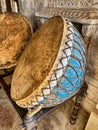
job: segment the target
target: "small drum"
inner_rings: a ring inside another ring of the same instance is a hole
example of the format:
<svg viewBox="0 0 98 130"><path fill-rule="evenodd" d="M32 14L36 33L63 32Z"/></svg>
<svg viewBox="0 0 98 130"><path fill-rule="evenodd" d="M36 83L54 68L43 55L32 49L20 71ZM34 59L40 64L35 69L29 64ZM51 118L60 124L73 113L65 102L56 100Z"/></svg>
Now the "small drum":
<svg viewBox="0 0 98 130"><path fill-rule="evenodd" d="M45 107L51 107L61 103L67 99L68 99L75 95L80 89L83 83L84 79L86 66L85 49L84 42L82 38L79 33L69 20L64 18L60 16L56 16L54 17L49 19L42 25L40 27L35 33L31 41L27 46L21 57L13 75L11 89L11 96L14 101L20 106L24 108L31 108L38 105L42 105L43 109Z"/></svg>
<svg viewBox="0 0 98 130"><path fill-rule="evenodd" d="M3 13L1 14L0 15L0 34L1 32L0 37L0 69L9 68L10 68L16 65L19 58L21 54L24 49L24 48L32 36L32 31L30 26L28 22L25 17L21 16L20 14L14 13Z"/></svg>

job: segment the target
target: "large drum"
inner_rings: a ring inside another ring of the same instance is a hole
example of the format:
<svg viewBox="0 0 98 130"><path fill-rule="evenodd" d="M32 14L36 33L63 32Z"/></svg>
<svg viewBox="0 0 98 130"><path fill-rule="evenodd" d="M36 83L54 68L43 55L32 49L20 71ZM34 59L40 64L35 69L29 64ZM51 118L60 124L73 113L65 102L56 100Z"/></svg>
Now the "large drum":
<svg viewBox="0 0 98 130"><path fill-rule="evenodd" d="M12 99L20 106L25 108L32 107L37 106L35 105L40 105L43 107L51 107L61 103L67 99L68 99L75 95L80 89L83 83L84 79L86 66L85 49L84 41L83 40L79 33L69 20L64 18L60 16L56 16L54 17L49 19L42 25L40 27L35 33L31 41L27 46L20 59L18 64L16 68L12 79L11 94Z"/></svg>
<svg viewBox="0 0 98 130"><path fill-rule="evenodd" d="M32 30L29 23L28 22L25 17L21 16L20 14L14 13L3 13L1 14L0 15L0 69L8 68L12 68L11 67L16 65L18 61L21 54L29 40L31 39L32 35Z"/></svg>

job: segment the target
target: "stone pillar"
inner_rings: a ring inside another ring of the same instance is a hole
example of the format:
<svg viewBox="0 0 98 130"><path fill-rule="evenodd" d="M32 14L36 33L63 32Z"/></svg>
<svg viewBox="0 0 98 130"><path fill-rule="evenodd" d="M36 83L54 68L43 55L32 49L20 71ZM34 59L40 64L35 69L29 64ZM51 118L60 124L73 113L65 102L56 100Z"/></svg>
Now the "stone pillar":
<svg viewBox="0 0 98 130"><path fill-rule="evenodd" d="M1 2L2 12L6 12L6 4L5 0L1 0Z"/></svg>
<svg viewBox="0 0 98 130"><path fill-rule="evenodd" d="M33 29L36 25L34 21L34 16L36 8L37 0L35 4L33 0L28 0L30 1L26 0L18 0L19 4L19 13L25 16L26 16L26 17L31 24Z"/></svg>
<svg viewBox="0 0 98 130"><path fill-rule="evenodd" d="M0 1L0 14L2 11L1 0Z"/></svg>
<svg viewBox="0 0 98 130"><path fill-rule="evenodd" d="M87 96L84 100L82 104L83 108L90 113L94 108L98 102L98 25L83 25L82 32L86 45L87 49L87 68L86 81L88 85Z"/></svg>
<svg viewBox="0 0 98 130"><path fill-rule="evenodd" d="M12 12L17 12L18 14L18 5L16 1L12 0L10 0L12 9Z"/></svg>
<svg viewBox="0 0 98 130"><path fill-rule="evenodd" d="M98 103L96 107L91 113L89 119L86 126L85 130L98 130Z"/></svg>
<svg viewBox="0 0 98 130"><path fill-rule="evenodd" d="M48 7L49 0L44 0L44 8Z"/></svg>
<svg viewBox="0 0 98 130"><path fill-rule="evenodd" d="M34 29L35 30L37 26L37 21L35 16L35 12L37 12L41 11L42 7L43 9L44 4L44 0L28 0L30 1L26 0L18 0L19 4L19 10L20 14L21 14L27 17L27 18L32 25L32 26Z"/></svg>
<svg viewBox="0 0 98 130"><path fill-rule="evenodd" d="M18 6L16 0L0 0L0 12L18 12Z"/></svg>

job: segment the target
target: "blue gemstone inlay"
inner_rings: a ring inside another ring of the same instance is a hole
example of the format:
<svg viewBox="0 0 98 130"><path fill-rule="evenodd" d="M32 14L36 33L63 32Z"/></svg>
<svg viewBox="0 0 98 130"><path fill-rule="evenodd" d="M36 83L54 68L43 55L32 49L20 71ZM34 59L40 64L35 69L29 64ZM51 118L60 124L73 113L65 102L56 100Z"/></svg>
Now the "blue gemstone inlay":
<svg viewBox="0 0 98 130"><path fill-rule="evenodd" d="M60 82L59 83L58 82L59 86L64 86L65 89L66 87L67 86L72 86L72 84L65 78Z"/></svg>
<svg viewBox="0 0 98 130"><path fill-rule="evenodd" d="M74 42L76 48L82 52L80 53L84 53L81 51L83 51L82 47L81 46L80 47L78 43Z"/></svg>
<svg viewBox="0 0 98 130"><path fill-rule="evenodd" d="M74 32L79 38L80 36L79 32L75 29L74 28Z"/></svg>
<svg viewBox="0 0 98 130"><path fill-rule="evenodd" d="M79 44L82 48L85 53L84 45L84 42L81 42L83 41L78 38L80 37L74 36L75 41L79 43Z"/></svg>
<svg viewBox="0 0 98 130"><path fill-rule="evenodd" d="M73 58L71 58L70 57L69 62L73 67L80 67L81 65L81 63L77 60Z"/></svg>
<svg viewBox="0 0 98 130"><path fill-rule="evenodd" d="M44 100L40 101L40 104L46 104L46 102L47 101Z"/></svg>
<svg viewBox="0 0 98 130"><path fill-rule="evenodd" d="M74 56L80 59L81 60L82 60L82 56L81 56L80 52L74 49L74 53L73 51Z"/></svg>
<svg viewBox="0 0 98 130"><path fill-rule="evenodd" d="M66 72L66 76L68 79L73 78L77 78L77 75L75 71L73 70L75 69L69 68L68 69Z"/></svg>
<svg viewBox="0 0 98 130"><path fill-rule="evenodd" d="M67 94L64 90L57 88L56 90L56 94L61 98L67 98L68 96L68 92Z"/></svg>

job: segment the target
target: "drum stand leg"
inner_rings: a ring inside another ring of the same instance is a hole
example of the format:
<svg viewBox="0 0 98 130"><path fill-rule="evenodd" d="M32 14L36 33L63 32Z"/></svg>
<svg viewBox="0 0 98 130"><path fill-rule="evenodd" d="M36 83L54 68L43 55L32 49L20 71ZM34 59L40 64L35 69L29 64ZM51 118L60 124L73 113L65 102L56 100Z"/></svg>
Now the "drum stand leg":
<svg viewBox="0 0 98 130"><path fill-rule="evenodd" d="M20 126L21 130L37 130L37 116L39 115L35 115L41 110L42 106L38 106L33 109L29 108L28 107L28 111L24 119L22 124Z"/></svg>
<svg viewBox="0 0 98 130"><path fill-rule="evenodd" d="M70 122L71 124L75 124L76 122L76 118L77 120L78 113L82 100L86 95L87 94L87 90L88 86L87 85L85 81L81 89L77 95L76 96L74 109L71 116Z"/></svg>
<svg viewBox="0 0 98 130"><path fill-rule="evenodd" d="M30 118L26 117L25 117L22 124L20 126L21 130L37 130L37 121L35 117L28 117Z"/></svg>
<svg viewBox="0 0 98 130"><path fill-rule="evenodd" d="M21 130L37 130L37 124L41 117L46 116L44 115L52 109L54 108L40 109L43 107L38 107L32 110L30 109L28 109L28 112L24 119L22 124L20 126Z"/></svg>
<svg viewBox="0 0 98 130"><path fill-rule="evenodd" d="M4 73L2 74L0 74L0 78L4 78L5 77L13 74L13 71L8 71L5 69L3 69Z"/></svg>

